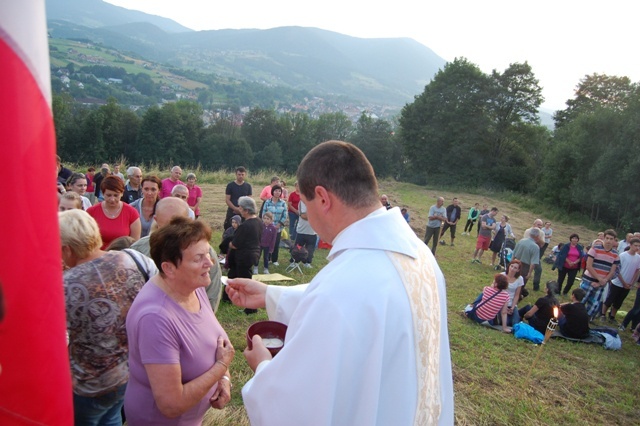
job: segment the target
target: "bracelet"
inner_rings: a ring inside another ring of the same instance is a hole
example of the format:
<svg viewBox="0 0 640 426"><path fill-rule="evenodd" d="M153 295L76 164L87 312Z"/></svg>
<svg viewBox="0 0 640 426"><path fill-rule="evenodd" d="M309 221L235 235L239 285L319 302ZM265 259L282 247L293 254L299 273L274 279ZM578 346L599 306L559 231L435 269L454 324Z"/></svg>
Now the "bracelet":
<svg viewBox="0 0 640 426"><path fill-rule="evenodd" d="M221 379L222 380L227 380L229 383L231 389L233 386L229 377L230 376L224 375L223 375Z"/></svg>
<svg viewBox="0 0 640 426"><path fill-rule="evenodd" d="M228 365L226 365L223 361L219 360L218 359L215 363L217 364L218 363L222 364L227 370L229 368Z"/></svg>

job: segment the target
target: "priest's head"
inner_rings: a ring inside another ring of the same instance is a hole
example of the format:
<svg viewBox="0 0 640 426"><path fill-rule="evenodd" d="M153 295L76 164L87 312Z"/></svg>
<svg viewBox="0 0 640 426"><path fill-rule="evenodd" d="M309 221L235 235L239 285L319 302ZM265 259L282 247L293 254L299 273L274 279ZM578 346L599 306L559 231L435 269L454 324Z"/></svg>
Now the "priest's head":
<svg viewBox="0 0 640 426"><path fill-rule="evenodd" d="M337 234L352 223L363 218L373 211L381 207L378 195L378 185L373 168L362 151L354 145L340 141L328 141L314 147L303 159L297 171L297 176L301 197L307 208L308 221L312 227L324 241L331 242Z"/></svg>

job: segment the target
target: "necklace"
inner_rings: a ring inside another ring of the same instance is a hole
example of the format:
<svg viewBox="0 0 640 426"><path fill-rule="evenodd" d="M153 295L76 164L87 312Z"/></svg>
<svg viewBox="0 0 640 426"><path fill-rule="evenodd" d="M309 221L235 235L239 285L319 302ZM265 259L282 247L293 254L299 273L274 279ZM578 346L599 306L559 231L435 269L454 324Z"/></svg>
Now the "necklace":
<svg viewBox="0 0 640 426"><path fill-rule="evenodd" d="M113 213L112 213L109 211L104 203L102 203L102 207L103 211L107 217L112 219L116 218L120 214L122 207L122 203L119 204L115 212Z"/></svg>

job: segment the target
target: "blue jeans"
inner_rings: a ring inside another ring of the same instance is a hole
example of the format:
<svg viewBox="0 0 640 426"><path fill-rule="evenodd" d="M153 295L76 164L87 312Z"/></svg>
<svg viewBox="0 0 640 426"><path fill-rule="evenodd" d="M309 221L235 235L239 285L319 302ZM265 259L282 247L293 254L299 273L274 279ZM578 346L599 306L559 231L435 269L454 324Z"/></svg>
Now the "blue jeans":
<svg viewBox="0 0 640 426"><path fill-rule="evenodd" d="M126 388L126 384L117 387L114 391L97 397L88 397L80 396L74 393L73 395L74 417L76 426L122 426L121 408L124 402L124 396Z"/></svg>
<svg viewBox="0 0 640 426"><path fill-rule="evenodd" d="M271 256L269 252L270 248L271 247L261 247L262 254L263 258L263 265L265 269L268 269L270 258Z"/></svg>
<svg viewBox="0 0 640 426"><path fill-rule="evenodd" d="M297 233L296 232L297 222L299 217L298 215L294 213L289 211L288 213L289 223L289 237L291 241L295 241Z"/></svg>
<svg viewBox="0 0 640 426"><path fill-rule="evenodd" d="M512 315L508 315L507 318L508 324L506 325L513 326L521 321L518 308L514 307Z"/></svg>
<svg viewBox="0 0 640 426"><path fill-rule="evenodd" d="M468 318L480 324L487 322L491 325L495 325L494 324L493 318L492 320L486 320L482 319L477 316L476 311L473 310L468 312L467 311L466 315Z"/></svg>

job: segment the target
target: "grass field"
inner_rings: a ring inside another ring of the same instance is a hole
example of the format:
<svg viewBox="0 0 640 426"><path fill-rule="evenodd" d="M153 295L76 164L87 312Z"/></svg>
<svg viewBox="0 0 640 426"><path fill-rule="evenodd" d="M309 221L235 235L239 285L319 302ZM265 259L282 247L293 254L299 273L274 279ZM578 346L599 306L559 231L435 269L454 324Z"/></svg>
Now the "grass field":
<svg viewBox="0 0 640 426"><path fill-rule="evenodd" d="M455 247L438 246L437 259L447 281L448 320L454 380L456 425L519 425L542 424L583 425L637 425L640 414L636 377L639 366L640 347L631 340L629 331L622 334L623 346L621 351L608 351L597 345L578 344L553 338L545 348L529 383L524 381L539 347L505 334L473 324L461 315L463 307L472 301L484 286L489 284L495 271L488 265L490 258L486 252L481 265L470 264L476 237L461 236L459 227ZM394 206L408 207L411 217L411 226L420 238L424 236L427 212L437 196L444 196L447 206L454 195L460 199L463 210L463 227L469 207L476 202L496 206L511 217L510 223L519 239L536 217L547 219L541 211L525 211L512 204L486 196L444 192L403 183L385 181L380 183L382 193L386 193ZM242 404L241 387L252 375L242 355L245 345L245 331L252 322L267 318L264 312L248 317L236 307L222 303L217 316L237 351L231 367L234 385L232 402L222 411L210 410L205 418L205 425L249 425ZM201 180L218 183L202 183L203 197L202 219L208 222L214 230L212 245L216 248L221 236L225 210L222 175ZM585 245L596 236L597 231L554 221L552 245L566 241L572 232L577 232ZM326 264L327 250L319 250L314 259L314 267L303 275L293 274L297 282L279 283L285 285L307 282ZM268 173L249 178L257 194L268 181ZM548 264L544 264L542 283L557 277ZM533 291L520 305L533 303L542 293ZM635 294L633 290L620 311L626 311L631 307ZM270 268L271 272L283 273L286 265ZM286 262L287 255L283 250L280 257Z"/></svg>

